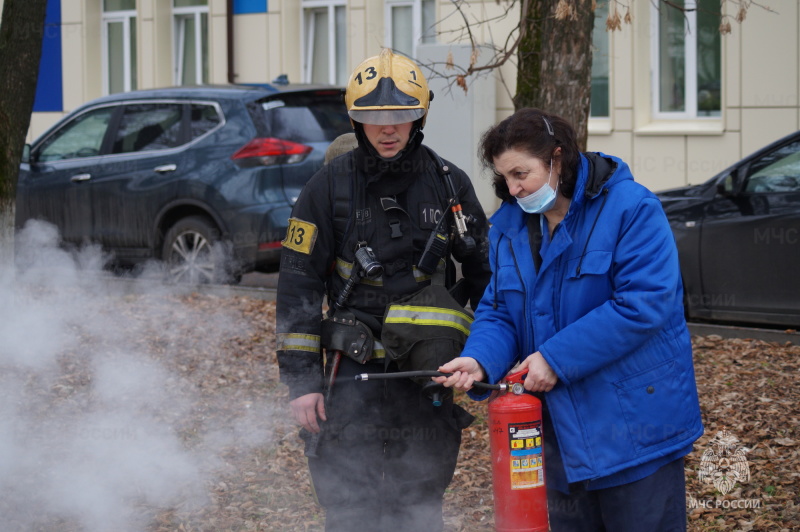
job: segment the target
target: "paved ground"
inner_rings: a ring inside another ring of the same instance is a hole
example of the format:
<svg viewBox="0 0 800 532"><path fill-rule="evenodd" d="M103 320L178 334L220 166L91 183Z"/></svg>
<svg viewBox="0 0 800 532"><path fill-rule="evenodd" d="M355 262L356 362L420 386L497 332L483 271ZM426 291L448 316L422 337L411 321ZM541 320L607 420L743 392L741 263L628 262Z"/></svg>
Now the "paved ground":
<svg viewBox="0 0 800 532"><path fill-rule="evenodd" d="M250 273L243 276L239 286L244 287L275 288L277 287L278 274L276 273L267 274L254 272L255 273Z"/></svg>

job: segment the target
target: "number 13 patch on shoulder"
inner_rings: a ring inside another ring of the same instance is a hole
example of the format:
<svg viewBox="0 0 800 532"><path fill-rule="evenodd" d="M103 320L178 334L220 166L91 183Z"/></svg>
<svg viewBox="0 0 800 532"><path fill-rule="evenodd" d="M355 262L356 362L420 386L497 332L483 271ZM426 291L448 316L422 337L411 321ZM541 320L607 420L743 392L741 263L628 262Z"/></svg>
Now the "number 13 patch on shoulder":
<svg viewBox="0 0 800 532"><path fill-rule="evenodd" d="M289 249L308 255L310 254L313 249L317 234L317 225L295 218L290 218L287 230L286 237L282 242L283 247Z"/></svg>

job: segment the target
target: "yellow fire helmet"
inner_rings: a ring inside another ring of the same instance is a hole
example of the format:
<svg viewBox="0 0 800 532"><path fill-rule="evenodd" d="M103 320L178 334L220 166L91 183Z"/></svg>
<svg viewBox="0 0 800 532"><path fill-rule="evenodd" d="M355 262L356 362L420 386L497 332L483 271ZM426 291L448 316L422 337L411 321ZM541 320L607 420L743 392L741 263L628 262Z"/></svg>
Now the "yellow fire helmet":
<svg viewBox="0 0 800 532"><path fill-rule="evenodd" d="M384 49L379 55L371 57L362 62L352 73L345 92L345 102L351 121L367 124L380 125L391 125L412 122L422 119L420 127L424 125L430 101L433 96L421 71L417 64L404 56L393 54L390 49Z"/></svg>

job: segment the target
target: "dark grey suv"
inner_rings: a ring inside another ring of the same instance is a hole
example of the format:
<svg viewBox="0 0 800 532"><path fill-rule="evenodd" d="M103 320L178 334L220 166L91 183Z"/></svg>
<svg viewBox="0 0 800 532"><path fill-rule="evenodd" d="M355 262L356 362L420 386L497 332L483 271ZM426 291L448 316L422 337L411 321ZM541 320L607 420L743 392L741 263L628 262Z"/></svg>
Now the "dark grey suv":
<svg viewBox="0 0 800 532"><path fill-rule="evenodd" d="M279 263L280 247L292 206L304 184L323 163L324 153L333 138L352 129L338 87L256 85L252 86L188 87L148 90L112 95L89 102L71 113L34 142L21 165L17 189L16 226L19 231L29 219L41 219L57 226L66 245L100 244L111 255L114 266L132 267L153 259L164 261L173 280L193 282L230 281L249 271L274 271Z"/></svg>

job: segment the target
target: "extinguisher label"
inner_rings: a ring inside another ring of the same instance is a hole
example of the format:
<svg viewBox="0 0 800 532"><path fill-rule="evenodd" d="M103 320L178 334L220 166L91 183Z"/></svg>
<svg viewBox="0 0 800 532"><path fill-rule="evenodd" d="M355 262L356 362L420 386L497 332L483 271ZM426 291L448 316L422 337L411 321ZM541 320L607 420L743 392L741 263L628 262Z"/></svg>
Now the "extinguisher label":
<svg viewBox="0 0 800 532"><path fill-rule="evenodd" d="M510 453L510 483L511 489L527 489L539 487L544 485L544 476L541 420L533 422L513 423L508 425Z"/></svg>

